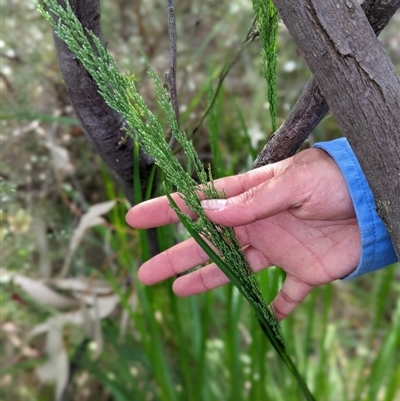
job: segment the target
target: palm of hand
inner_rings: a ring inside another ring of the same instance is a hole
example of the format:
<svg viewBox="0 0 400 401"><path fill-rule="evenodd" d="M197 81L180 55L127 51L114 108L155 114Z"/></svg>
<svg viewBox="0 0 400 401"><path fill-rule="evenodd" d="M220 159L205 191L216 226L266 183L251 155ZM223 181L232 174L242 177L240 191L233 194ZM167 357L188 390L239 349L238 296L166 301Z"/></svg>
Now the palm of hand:
<svg viewBox="0 0 400 401"><path fill-rule="evenodd" d="M237 233L244 243L249 245L246 251L247 255L251 252L252 266L255 272L267 266L275 265L283 268L288 276L313 286L324 284L343 277L350 273L355 267L359 258L359 244L357 223L355 217L337 221L305 220L294 216L293 212L285 211L273 217L258 221L237 229Z"/></svg>
<svg viewBox="0 0 400 401"><path fill-rule="evenodd" d="M282 318L289 314L316 285L324 284L347 275L355 268L359 259L360 245L358 226L344 179L334 161L322 150L310 149L282 162L240 175L216 181L217 187L225 189L229 200L226 206L218 210L206 210L208 217L216 223L234 227L249 262L255 272L272 265L278 265L286 271L287 276L282 288L273 303L278 318ZM206 262L208 258L193 240L189 239L160 254L143 264L139 272L139 279L146 284L153 284ZM205 291L227 283L228 279L213 263L176 279L173 288L178 295L186 296ZM166 198L161 197L135 207L127 214L127 222L136 227L147 228L175 222L177 218L169 207ZM182 209L182 201L175 197Z"/></svg>

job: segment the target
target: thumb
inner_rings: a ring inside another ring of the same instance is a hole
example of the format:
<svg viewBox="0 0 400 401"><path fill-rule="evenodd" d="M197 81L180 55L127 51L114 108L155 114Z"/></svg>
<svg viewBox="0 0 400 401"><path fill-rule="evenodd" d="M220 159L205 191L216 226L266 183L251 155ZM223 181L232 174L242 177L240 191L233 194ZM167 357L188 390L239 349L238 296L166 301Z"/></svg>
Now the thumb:
<svg viewBox="0 0 400 401"><path fill-rule="evenodd" d="M234 227L252 223L256 221L270 217L286 210L291 207L300 206L302 202L299 198L300 191L297 190L288 173L284 173L248 190L237 196L226 199L213 199L201 201L201 204L209 218L215 223L230 227Z"/></svg>

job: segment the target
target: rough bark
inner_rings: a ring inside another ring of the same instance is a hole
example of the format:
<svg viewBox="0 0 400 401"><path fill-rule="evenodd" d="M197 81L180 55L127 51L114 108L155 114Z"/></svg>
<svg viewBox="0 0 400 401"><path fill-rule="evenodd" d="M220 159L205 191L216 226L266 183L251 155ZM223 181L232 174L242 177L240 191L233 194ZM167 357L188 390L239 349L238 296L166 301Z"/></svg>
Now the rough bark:
<svg viewBox="0 0 400 401"><path fill-rule="evenodd" d="M98 92L97 86L80 62L68 48L64 42L54 35L54 40L61 71L74 110L86 137L96 152L100 155L107 165L115 174L121 188L128 201L133 205L133 140L124 133L125 121L119 114L108 106ZM100 9L99 0L69 0L71 7L83 26L93 31L95 35L102 39L100 20ZM140 151L140 170L142 187L146 187L149 173L153 163L153 159ZM59 0L59 4L65 4L64 0Z"/></svg>
<svg viewBox="0 0 400 401"><path fill-rule="evenodd" d="M294 107L284 122L268 141L254 163L253 168L276 162L294 155L301 145L308 137L312 131L324 117L330 108L318 87L315 77L311 78ZM400 0L366 0L361 6L370 24L378 36L400 6Z"/></svg>
<svg viewBox="0 0 400 401"><path fill-rule="evenodd" d="M85 135L93 148L101 157L109 168L114 172L119 185L130 204L134 205L133 186L133 140L127 136L124 130L126 123L122 116L108 106L98 92L98 87L82 65L68 48L66 44L53 34L57 55L65 85L75 112ZM99 0L69 0L71 7L83 26L89 29L102 40L100 17L100 7ZM143 189L147 187L149 174L153 164L153 159L140 150L140 169L141 185ZM152 229L147 232L150 254L155 256L159 251L156 229ZM64 0L58 0L59 4L65 4Z"/></svg>
<svg viewBox="0 0 400 401"><path fill-rule="evenodd" d="M303 55L343 133L347 138L359 161L374 195L378 213L387 227L398 257L400 256L400 78L356 0L274 0L276 7Z"/></svg>

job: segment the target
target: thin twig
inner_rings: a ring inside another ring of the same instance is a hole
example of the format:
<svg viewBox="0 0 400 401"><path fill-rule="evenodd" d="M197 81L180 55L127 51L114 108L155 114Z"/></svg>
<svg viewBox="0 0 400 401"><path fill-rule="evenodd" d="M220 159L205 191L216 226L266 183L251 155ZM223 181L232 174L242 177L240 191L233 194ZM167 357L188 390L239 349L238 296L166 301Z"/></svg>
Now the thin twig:
<svg viewBox="0 0 400 401"><path fill-rule="evenodd" d="M255 28L255 20L254 20L247 34L245 39L240 47L237 51L234 56L221 70L218 81L217 86L210 103L199 122L190 135L190 139L197 132L211 110L214 105L217 98L220 90L225 79L228 74L239 59L241 54L245 48L259 36L258 32ZM176 154L182 149L179 147L173 152Z"/></svg>
<svg viewBox="0 0 400 401"><path fill-rule="evenodd" d="M245 42L249 41L250 39L253 40L258 36L259 36L258 30L256 28L256 19L254 19L252 24L248 32L244 41Z"/></svg>
<svg viewBox="0 0 400 401"><path fill-rule="evenodd" d="M244 41L236 53L231 61L223 67L219 75L217 86L210 103L207 108L200 120L192 132L192 137L196 133L202 124L213 107L218 96L219 92L226 77L230 71L239 59L241 54L246 47L258 36L258 32L254 29L255 21L254 21L249 31L248 32Z"/></svg>
<svg viewBox="0 0 400 401"><path fill-rule="evenodd" d="M176 120L179 126L179 106L177 97L176 78L177 52L177 38L175 17L173 0L167 0L168 12L168 28L170 43L170 57L169 70L166 74L166 79L168 87L171 103L175 114ZM174 136L171 136L169 146L173 149L176 143Z"/></svg>

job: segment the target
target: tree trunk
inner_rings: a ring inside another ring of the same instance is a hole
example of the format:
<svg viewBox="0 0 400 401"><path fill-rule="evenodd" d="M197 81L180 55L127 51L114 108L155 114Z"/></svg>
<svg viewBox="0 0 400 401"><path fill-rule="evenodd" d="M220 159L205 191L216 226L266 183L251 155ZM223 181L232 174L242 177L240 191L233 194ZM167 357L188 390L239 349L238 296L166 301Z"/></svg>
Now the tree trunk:
<svg viewBox="0 0 400 401"><path fill-rule="evenodd" d="M400 259L400 79L394 67L375 35L357 0L273 0L282 18L302 53L343 133L347 138L356 155L365 174L374 195L378 213L386 226L395 248L396 254Z"/></svg>
<svg viewBox="0 0 400 401"><path fill-rule="evenodd" d="M115 111L108 106L98 92L98 87L83 66L69 49L65 43L54 34L54 40L61 71L74 110L86 137L96 152L100 155L107 165L114 173L123 192L128 201L133 205L133 140L125 134L125 120ZM69 0L70 5L84 28L90 29L98 37L102 40L100 20L100 7L99 0ZM147 180L153 163L153 159L140 151L140 174L143 188L147 186ZM58 4L65 5L65 0L59 0Z"/></svg>
<svg viewBox="0 0 400 401"><path fill-rule="evenodd" d="M295 105L283 123L279 128L270 138L258 156L253 165L254 168L279 161L294 155L301 145L308 137L314 129L329 111L329 107L317 84L316 79L312 76ZM368 20L376 35L380 33L400 6L400 0L365 0L361 6Z"/></svg>
<svg viewBox="0 0 400 401"><path fill-rule="evenodd" d="M93 148L101 157L115 175L119 185L130 204L134 205L133 180L133 140L125 133L126 122L120 114L109 107L98 92L98 87L82 65L68 47L57 35L53 34L57 55L65 85L75 112L85 135ZM69 0L72 9L83 26L89 29L102 40L100 17L100 7L99 0ZM150 171L154 162L153 159L140 150L140 160L139 164L141 181L141 186L143 190L147 187ZM150 254L155 256L159 251L156 230L151 228L147 232ZM58 4L65 5L65 0L59 0Z"/></svg>

